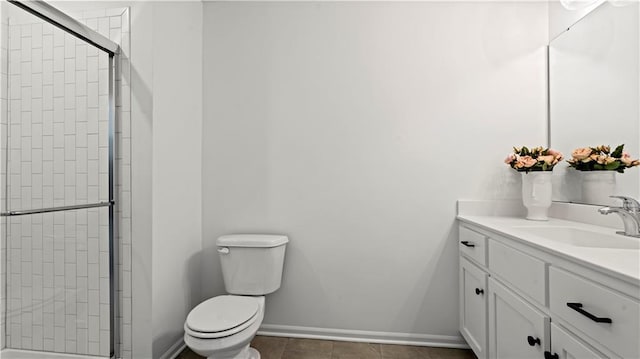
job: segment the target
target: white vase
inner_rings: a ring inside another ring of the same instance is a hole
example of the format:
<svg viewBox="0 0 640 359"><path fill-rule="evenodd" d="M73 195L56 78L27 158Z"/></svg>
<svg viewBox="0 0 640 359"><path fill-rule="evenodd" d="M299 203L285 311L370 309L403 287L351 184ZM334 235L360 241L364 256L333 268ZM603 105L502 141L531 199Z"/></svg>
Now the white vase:
<svg viewBox="0 0 640 359"><path fill-rule="evenodd" d="M528 173L522 172L522 197L524 206L527 208L527 214L526 219L544 221L548 220L548 211L552 201L552 186L551 181L552 171L533 171Z"/></svg>
<svg viewBox="0 0 640 359"><path fill-rule="evenodd" d="M582 176L582 199L584 203L598 205L609 205L613 202L609 196L615 194L616 182L616 171L611 171L603 170L601 171L585 171L581 172Z"/></svg>

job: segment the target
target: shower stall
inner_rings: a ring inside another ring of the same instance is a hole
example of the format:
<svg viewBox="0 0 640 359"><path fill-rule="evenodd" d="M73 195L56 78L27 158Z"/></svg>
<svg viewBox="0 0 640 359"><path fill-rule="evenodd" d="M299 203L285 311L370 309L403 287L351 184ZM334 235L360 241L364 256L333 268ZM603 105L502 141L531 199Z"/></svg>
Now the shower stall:
<svg viewBox="0 0 640 359"><path fill-rule="evenodd" d="M130 333L130 245L122 247L121 239L130 227L128 204L130 165L128 158L130 139L126 122L129 92L124 83L128 78L121 69L123 55L120 43L128 40L127 9L83 11L73 17L41 1L10 1L1 4L0 51L1 55L0 80L0 209L2 317L0 338L3 358L102 357L130 357L130 348L120 348ZM127 318L123 317L121 306L129 311ZM128 221L129 226L121 231L123 221Z"/></svg>

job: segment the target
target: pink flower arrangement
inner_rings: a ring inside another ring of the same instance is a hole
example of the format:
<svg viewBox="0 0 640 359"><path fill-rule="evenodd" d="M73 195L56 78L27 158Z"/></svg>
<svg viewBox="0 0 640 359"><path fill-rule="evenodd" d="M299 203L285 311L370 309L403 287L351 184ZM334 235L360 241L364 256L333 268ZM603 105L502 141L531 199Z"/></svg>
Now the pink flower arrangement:
<svg viewBox="0 0 640 359"><path fill-rule="evenodd" d="M581 171L616 171L623 174L625 169L640 165L640 160L632 158L629 153L624 151L624 144L620 144L612 153L610 146L602 145L595 147L591 147L577 148L572 151L572 158L567 161L571 167Z"/></svg>
<svg viewBox="0 0 640 359"><path fill-rule="evenodd" d="M554 166L563 159L563 154L560 152L552 149L540 147L535 147L530 149L525 146L520 148L514 147L513 152L508 155L504 162L519 172L542 171L552 171Z"/></svg>

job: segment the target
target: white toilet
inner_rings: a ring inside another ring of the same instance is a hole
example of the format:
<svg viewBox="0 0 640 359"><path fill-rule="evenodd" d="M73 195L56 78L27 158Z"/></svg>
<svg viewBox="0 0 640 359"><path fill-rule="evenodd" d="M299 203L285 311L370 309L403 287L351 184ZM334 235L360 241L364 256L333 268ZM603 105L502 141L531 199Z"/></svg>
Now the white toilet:
<svg viewBox="0 0 640 359"><path fill-rule="evenodd" d="M220 257L226 291L231 295L223 295L208 299L197 306L190 312L184 325L185 333L184 339L187 346L196 353L210 359L260 359L260 353L248 345L256 334L264 318L265 295L273 292L280 288L287 237L279 235L238 234L223 236L216 240Z"/></svg>

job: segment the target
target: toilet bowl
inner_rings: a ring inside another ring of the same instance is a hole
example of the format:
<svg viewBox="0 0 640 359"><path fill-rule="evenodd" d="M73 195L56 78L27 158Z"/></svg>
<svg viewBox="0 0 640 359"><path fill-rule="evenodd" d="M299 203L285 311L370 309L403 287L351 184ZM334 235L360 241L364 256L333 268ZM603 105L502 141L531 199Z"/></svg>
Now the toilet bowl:
<svg viewBox="0 0 640 359"><path fill-rule="evenodd" d="M216 240L226 292L230 294L213 297L201 303L190 312L184 324L184 342L193 352L210 359L260 359L260 353L249 346L264 318L265 306L265 295L273 292L280 288L284 259L285 249L289 237L278 235L242 234L222 236Z"/></svg>
<svg viewBox="0 0 640 359"><path fill-rule="evenodd" d="M200 304L191 311L184 325L185 333L184 337L185 343L191 350L200 355L212 359L259 359L260 355L257 351L249 346L262 322L264 315L264 296L246 296L225 295L212 298Z"/></svg>

